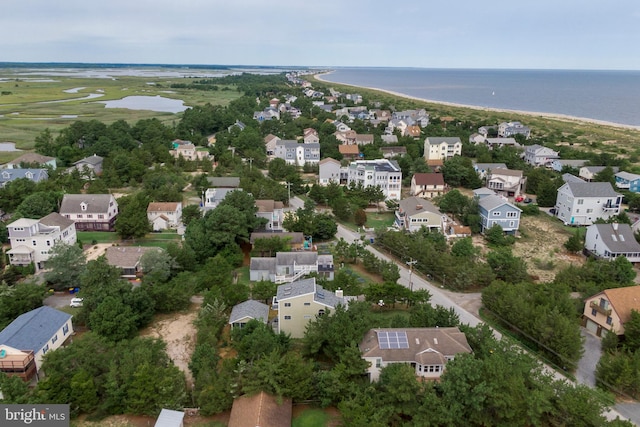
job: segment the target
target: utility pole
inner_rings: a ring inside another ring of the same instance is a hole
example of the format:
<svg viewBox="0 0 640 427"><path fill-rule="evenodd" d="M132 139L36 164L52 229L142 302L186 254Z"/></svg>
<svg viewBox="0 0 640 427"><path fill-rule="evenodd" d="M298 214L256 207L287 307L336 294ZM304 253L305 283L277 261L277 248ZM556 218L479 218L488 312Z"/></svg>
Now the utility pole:
<svg viewBox="0 0 640 427"><path fill-rule="evenodd" d="M409 265L410 275L409 274L410 289L413 293L413 290L412 275L413 267L417 261L412 258L411 259L410 261L406 261L406 264Z"/></svg>
<svg viewBox="0 0 640 427"><path fill-rule="evenodd" d="M252 163L254 159L252 158L248 158L247 161L249 161L250 165L250 171L252 171Z"/></svg>
<svg viewBox="0 0 640 427"><path fill-rule="evenodd" d="M289 182L285 182L285 184L288 188L288 202L290 206L291 193L290 189L291 185L291 183Z"/></svg>

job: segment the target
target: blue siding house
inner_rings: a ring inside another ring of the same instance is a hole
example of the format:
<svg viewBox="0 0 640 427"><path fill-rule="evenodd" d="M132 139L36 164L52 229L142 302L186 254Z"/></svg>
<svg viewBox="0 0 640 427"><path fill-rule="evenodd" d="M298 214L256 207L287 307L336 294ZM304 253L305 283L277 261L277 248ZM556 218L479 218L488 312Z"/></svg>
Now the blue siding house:
<svg viewBox="0 0 640 427"><path fill-rule="evenodd" d="M640 175L630 173L622 171L615 174L615 183L618 188L625 189L635 193L640 192Z"/></svg>
<svg viewBox="0 0 640 427"><path fill-rule="evenodd" d="M518 208L501 197L496 195L489 195L478 200L479 208L479 213L481 217L481 232L485 232L496 224L500 225L505 233L511 234L515 234L519 228L520 219L522 211Z"/></svg>

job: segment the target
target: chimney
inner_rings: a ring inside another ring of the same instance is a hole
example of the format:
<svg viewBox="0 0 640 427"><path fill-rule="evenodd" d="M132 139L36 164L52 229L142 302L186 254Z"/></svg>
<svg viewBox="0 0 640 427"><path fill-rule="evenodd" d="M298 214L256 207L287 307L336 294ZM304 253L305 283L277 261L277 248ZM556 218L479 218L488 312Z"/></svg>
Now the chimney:
<svg viewBox="0 0 640 427"><path fill-rule="evenodd" d="M612 223L613 230L616 231L618 230L618 223Z"/></svg>
<svg viewBox="0 0 640 427"><path fill-rule="evenodd" d="M342 290L339 288L338 288L335 293L336 297L341 298L343 298L343 290Z"/></svg>

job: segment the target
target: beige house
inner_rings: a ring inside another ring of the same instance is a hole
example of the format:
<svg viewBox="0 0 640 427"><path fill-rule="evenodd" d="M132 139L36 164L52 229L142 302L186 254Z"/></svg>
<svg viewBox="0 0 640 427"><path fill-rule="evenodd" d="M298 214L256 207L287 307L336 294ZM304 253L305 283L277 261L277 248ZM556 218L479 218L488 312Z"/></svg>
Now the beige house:
<svg viewBox="0 0 640 427"><path fill-rule="evenodd" d="M365 335L359 346L363 359L369 363L367 371L370 381L378 381L382 368L394 363L410 364L415 370L416 376L428 379L438 379L444 371L446 363L454 359L457 354L472 352L465 335L456 327L447 327L445 328L391 328L371 329Z"/></svg>
<svg viewBox="0 0 640 427"><path fill-rule="evenodd" d="M422 197L431 198L444 194L445 190L445 184L443 176L441 173L415 173L412 178L411 183L411 195Z"/></svg>
<svg viewBox="0 0 640 427"><path fill-rule="evenodd" d="M451 158L456 155L461 155L462 144L459 137L426 137L424 144L424 157L426 161L435 160L446 160Z"/></svg>
<svg viewBox="0 0 640 427"><path fill-rule="evenodd" d="M487 175L487 181L486 186L497 194L506 197L517 197L524 193L527 179L521 170L513 170L501 168L496 168L489 171Z"/></svg>
<svg viewBox="0 0 640 427"><path fill-rule="evenodd" d="M179 159L181 157L186 160L193 161L206 159L210 159L211 156L207 149L203 147L198 148L192 143L188 141L181 141L177 140L173 142L174 149L169 152L175 159Z"/></svg>
<svg viewBox="0 0 640 427"><path fill-rule="evenodd" d="M340 289L336 293L326 290L321 286L317 284L315 278L310 278L278 286L277 293L274 304L278 311L278 330L289 334L293 338L302 338L308 323L317 316L325 315L329 309L332 311L339 305L346 305L346 301Z"/></svg>
<svg viewBox="0 0 640 427"><path fill-rule="evenodd" d="M118 213L118 205L113 195L109 194L65 194L61 203L60 212L61 215L75 222L76 231L113 231Z"/></svg>
<svg viewBox="0 0 640 427"><path fill-rule="evenodd" d="M275 155L276 145L277 142L281 140L282 139L277 136L272 134L268 134L264 139L265 147L267 156L271 156L271 157Z"/></svg>
<svg viewBox="0 0 640 427"><path fill-rule="evenodd" d="M320 143L318 133L315 129L311 128L305 128L303 132L303 139L304 143Z"/></svg>
<svg viewBox="0 0 640 427"><path fill-rule="evenodd" d="M442 233L445 217L430 201L417 197L410 197L400 201L397 209L395 213L395 225L397 228L411 232L419 231L423 226L432 231L438 231Z"/></svg>
<svg viewBox="0 0 640 427"><path fill-rule="evenodd" d="M600 337L609 332L613 332L619 335L624 335L624 325L630 318L632 310L640 311L640 285L620 288L607 289L586 299L583 314L582 325Z"/></svg>
<svg viewBox="0 0 640 427"><path fill-rule="evenodd" d="M148 204L147 213L147 217L154 231L158 231L176 227L180 224L182 215L182 202L153 202Z"/></svg>
<svg viewBox="0 0 640 427"><path fill-rule="evenodd" d="M149 251L162 251L162 248L156 247L148 247L116 246L111 246L106 249L105 256L108 264L121 270L121 277L127 279L134 279L139 276L142 272L140 264L140 260L145 253Z"/></svg>

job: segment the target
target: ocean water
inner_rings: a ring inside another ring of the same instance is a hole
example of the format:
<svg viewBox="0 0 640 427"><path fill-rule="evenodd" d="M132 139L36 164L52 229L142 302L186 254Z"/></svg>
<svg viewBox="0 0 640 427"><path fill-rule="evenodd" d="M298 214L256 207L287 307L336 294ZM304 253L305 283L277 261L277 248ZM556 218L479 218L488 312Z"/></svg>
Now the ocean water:
<svg viewBox="0 0 640 427"><path fill-rule="evenodd" d="M640 71L558 70L421 69L409 68L338 68L333 72L322 77L324 81L383 89L425 99L480 107L557 114L634 126L640 126Z"/></svg>

